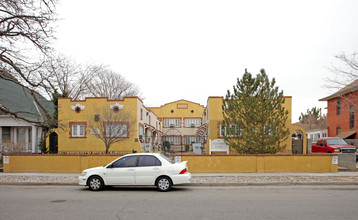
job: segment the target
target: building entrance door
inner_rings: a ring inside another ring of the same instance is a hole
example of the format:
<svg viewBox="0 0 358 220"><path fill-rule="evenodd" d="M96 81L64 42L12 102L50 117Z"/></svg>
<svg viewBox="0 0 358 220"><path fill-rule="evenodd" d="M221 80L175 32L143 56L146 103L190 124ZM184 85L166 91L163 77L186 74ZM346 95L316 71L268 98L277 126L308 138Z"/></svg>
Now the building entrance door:
<svg viewBox="0 0 358 220"><path fill-rule="evenodd" d="M292 154L303 154L303 136L301 132L299 131L295 131L295 133L292 137Z"/></svg>
<svg viewBox="0 0 358 220"><path fill-rule="evenodd" d="M49 141L49 150L50 154L57 154L58 152L58 136L56 132L54 132L50 134Z"/></svg>

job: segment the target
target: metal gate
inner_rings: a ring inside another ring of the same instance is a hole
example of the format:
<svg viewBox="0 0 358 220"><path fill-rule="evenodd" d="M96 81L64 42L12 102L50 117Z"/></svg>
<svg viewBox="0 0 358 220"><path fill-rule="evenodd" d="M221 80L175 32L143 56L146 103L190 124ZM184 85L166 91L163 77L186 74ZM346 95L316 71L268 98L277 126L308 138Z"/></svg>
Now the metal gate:
<svg viewBox="0 0 358 220"><path fill-rule="evenodd" d="M303 140L297 140L293 139L292 142L292 153L295 154L303 154Z"/></svg>

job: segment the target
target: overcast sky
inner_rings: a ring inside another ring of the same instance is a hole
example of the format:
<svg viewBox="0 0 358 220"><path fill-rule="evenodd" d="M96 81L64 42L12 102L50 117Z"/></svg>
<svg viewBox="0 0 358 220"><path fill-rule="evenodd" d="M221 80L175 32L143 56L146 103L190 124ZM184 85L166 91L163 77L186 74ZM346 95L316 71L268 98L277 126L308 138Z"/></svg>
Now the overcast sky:
<svg viewBox="0 0 358 220"><path fill-rule="evenodd" d="M58 10L59 16L62 20L58 23L56 49L60 52L71 57L79 62L86 63L92 62L105 64L138 86L141 91L146 107L158 106L181 99L185 99L205 105L209 96L225 96L227 90L236 84L237 78L242 76L246 68L255 76L263 67L270 78L275 78L278 86L286 96L292 96L293 103L292 122L297 122L299 114L315 106L325 108L327 103L317 100L336 92L325 88L325 78L331 74L326 68L339 62L333 56L344 52L348 54L358 50L358 0L337 0L333 1L325 0L273 1L261 0L240 1L210 0L188 0L174 1L130 0L126 1L114 0L61 0Z"/></svg>

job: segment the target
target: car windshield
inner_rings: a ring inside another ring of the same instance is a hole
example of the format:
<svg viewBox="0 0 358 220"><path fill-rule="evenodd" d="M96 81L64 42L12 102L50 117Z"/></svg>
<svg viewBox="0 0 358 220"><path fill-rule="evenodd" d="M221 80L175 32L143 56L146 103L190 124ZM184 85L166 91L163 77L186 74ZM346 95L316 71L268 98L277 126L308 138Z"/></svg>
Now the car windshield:
<svg viewBox="0 0 358 220"><path fill-rule="evenodd" d="M159 155L170 163L173 164L172 160L171 160L167 157L161 154Z"/></svg>
<svg viewBox="0 0 358 220"><path fill-rule="evenodd" d="M328 146L329 145L349 145L342 139L327 139Z"/></svg>

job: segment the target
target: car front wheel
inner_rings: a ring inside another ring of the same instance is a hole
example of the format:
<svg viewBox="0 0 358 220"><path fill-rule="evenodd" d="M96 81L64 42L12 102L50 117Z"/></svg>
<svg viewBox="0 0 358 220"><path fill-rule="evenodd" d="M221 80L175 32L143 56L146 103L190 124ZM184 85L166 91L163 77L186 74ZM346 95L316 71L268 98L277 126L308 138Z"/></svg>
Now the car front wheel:
<svg viewBox="0 0 358 220"><path fill-rule="evenodd" d="M167 177L160 177L157 181L156 185L158 190L162 192L165 192L170 190L172 186L172 184L171 180Z"/></svg>
<svg viewBox="0 0 358 220"><path fill-rule="evenodd" d="M103 189L104 185L104 183L101 177L95 176L94 176L90 178L88 184L89 188L93 191L99 191Z"/></svg>

